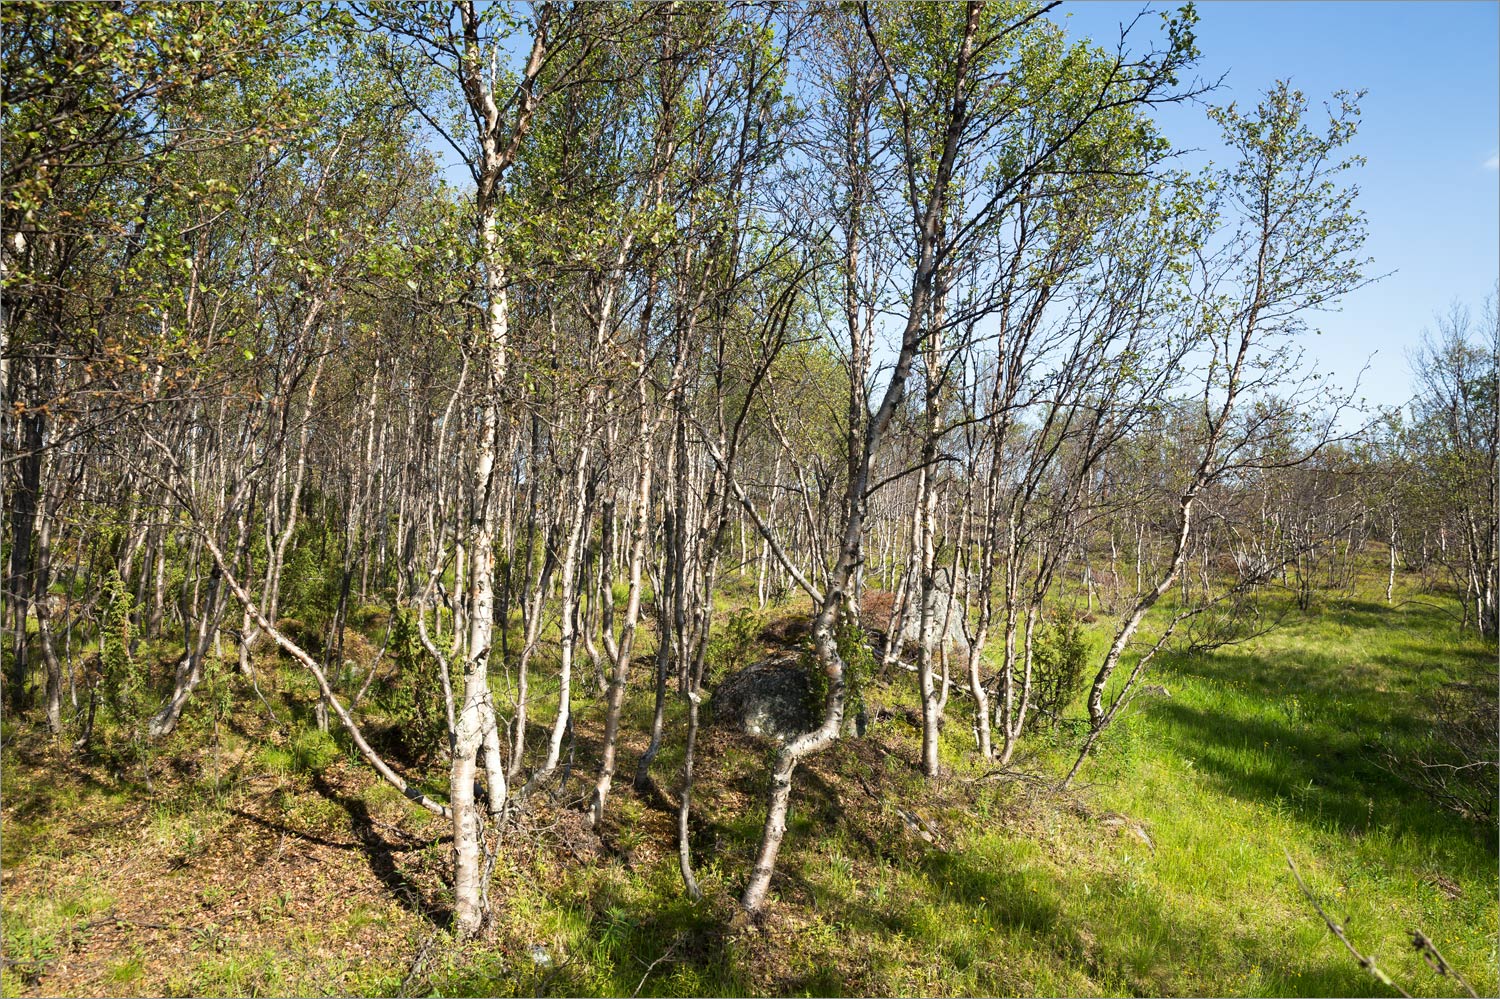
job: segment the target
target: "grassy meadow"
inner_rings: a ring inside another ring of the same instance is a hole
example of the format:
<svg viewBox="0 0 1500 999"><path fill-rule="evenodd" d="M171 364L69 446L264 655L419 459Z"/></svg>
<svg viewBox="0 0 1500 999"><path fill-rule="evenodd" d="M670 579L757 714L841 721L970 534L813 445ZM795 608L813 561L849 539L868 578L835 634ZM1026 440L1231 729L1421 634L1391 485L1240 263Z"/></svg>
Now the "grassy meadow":
<svg viewBox="0 0 1500 999"><path fill-rule="evenodd" d="M448 843L441 823L406 802L312 720L313 687L290 668L260 678L269 710L240 679L224 677L225 712L196 700L179 731L142 760L117 727L87 756L49 742L34 719L5 719L1 794L5 995L199 994L504 995L973 994L1392 995L1336 941L1294 883L1286 857L1358 947L1413 996L1465 994L1456 977L1436 975L1412 946L1409 931L1422 930L1479 995L1497 994L1497 828L1442 808L1402 779L1400 760L1419 750L1430 729L1425 699L1468 671L1494 677L1496 649L1458 631L1455 605L1438 595L1399 592L1392 606L1375 583L1355 594L1323 594L1312 614L1291 610L1279 629L1241 645L1160 660L1149 679L1166 691L1139 697L1066 793L1052 787L1078 745L1080 701L1059 727L1030 734L1010 772L996 773L975 756L964 694L954 689L944 732L945 777L933 783L919 776L912 677L899 669L877 677L865 695L877 721L798 770L791 823L767 913L749 922L735 906L759 833L768 743L717 728L704 729L692 846L705 898L693 903L682 894L674 835L681 747L668 740L645 792L629 786L650 709L649 667L631 676L620 777L601 833L589 832L578 807L591 786L604 708L587 675L577 686L577 735L563 779L539 791L505 843L493 886L500 921L485 941L460 947L445 934ZM378 703L366 710L383 749L441 791L443 761L403 752L400 727L380 730ZM769 649L796 606L754 615L760 638L723 653L738 662ZM1102 649L1110 620L1092 622L1088 638ZM375 645L384 623L372 612L365 620ZM552 712L543 698L534 745Z"/></svg>

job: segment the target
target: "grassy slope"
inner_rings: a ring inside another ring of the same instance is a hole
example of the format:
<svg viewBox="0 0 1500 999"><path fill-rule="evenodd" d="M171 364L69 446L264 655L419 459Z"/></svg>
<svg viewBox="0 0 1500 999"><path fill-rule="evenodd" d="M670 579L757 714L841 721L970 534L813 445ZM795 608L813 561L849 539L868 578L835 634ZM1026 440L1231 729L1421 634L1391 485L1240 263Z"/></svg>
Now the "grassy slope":
<svg viewBox="0 0 1500 999"><path fill-rule="evenodd" d="M1494 650L1461 638L1441 607L1330 599L1322 612L1248 645L1158 669L1171 697L1142 699L1082 774L1078 793L1058 798L1018 781L992 780L970 755L964 700L954 694L944 741L951 777L934 786L915 776L916 731L899 711L799 771L791 829L768 918L747 926L731 905L757 837L765 746L718 730L707 732L693 843L706 900L682 899L671 830L680 751L669 745L656 768L659 787L639 795L621 785L601 837L587 833L567 804L585 789L576 778L557 801L540 797L527 826L510 837L494 889L503 913L492 941L461 951L438 938L412 976L413 959L442 917L443 830L317 736L264 733L253 699L239 708L248 730L211 733L190 721L157 758L157 795L124 786L134 774L58 754L27 730L10 739L3 759L3 904L6 994L394 992L402 985L443 994L737 994L1388 994L1333 939L1291 883L1283 849L1355 942L1415 994L1454 994L1455 984L1428 971L1406 941L1407 928L1422 928L1483 995L1497 993L1496 834L1437 809L1377 765L1383 754L1420 738L1411 703L1466 660L1493 663ZM602 707L586 697L579 705L577 772L590 773ZM649 704L643 674L630 695L635 718L623 758L633 766ZM1056 773L1067 747L1037 736L1023 767ZM912 704L904 673L870 700ZM901 811L918 814L938 832L936 845L911 835ZM283 696L306 714L306 685L286 678Z"/></svg>
<svg viewBox="0 0 1500 999"><path fill-rule="evenodd" d="M1385 748L1409 745L1420 735L1409 700L1442 680L1459 657L1493 658L1493 651L1454 639L1451 621L1431 610L1394 611L1365 601L1332 601L1323 613L1253 643L1157 671L1172 696L1146 702L1087 777L1097 783L1097 802L1142 822L1156 851L1123 840L1091 849L1071 832L1059 854L1038 857L1060 907L1058 920L1093 934L1116 974L1098 982L1101 988L1187 994L1314 995L1382 994L1382 988L1357 967L1316 918L1289 878L1283 850L1290 853L1334 917L1346 922L1353 941L1416 994L1452 993L1456 986L1429 973L1408 944L1407 928L1423 928L1484 995L1496 992L1496 831L1480 829L1435 808L1378 766Z"/></svg>

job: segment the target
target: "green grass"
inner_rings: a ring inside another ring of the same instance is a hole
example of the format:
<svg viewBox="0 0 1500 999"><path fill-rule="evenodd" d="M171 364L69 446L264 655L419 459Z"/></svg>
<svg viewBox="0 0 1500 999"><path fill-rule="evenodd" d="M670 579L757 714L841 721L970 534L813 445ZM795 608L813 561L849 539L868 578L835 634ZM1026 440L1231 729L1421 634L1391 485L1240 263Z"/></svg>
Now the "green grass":
<svg viewBox="0 0 1500 999"><path fill-rule="evenodd" d="M1147 700L1105 743L1104 755L1083 773L1098 807L1123 813L1144 826L1156 849L1119 832L1088 847L1079 823L1044 863L1066 906L1066 923L1086 929L1122 985L1153 992L1297 995L1383 994L1383 988L1357 967L1323 926L1289 878L1286 852L1359 946L1415 994L1449 994L1456 986L1433 975L1411 949L1407 930L1423 929L1483 993L1496 991L1496 854L1493 828L1482 828L1439 809L1379 765L1386 753L1410 750L1421 735L1412 700L1468 657L1493 657L1492 649L1458 638L1442 613L1331 599L1325 612L1238 648L1165 664L1155 675L1172 696ZM986 835L985 847L1023 848L1026 844Z"/></svg>
<svg viewBox="0 0 1500 999"><path fill-rule="evenodd" d="M188 773L152 799L120 772L6 750L5 816L4 993L127 992L390 994L399 989L423 940L439 935L413 987L440 995L1040 994L1385 995L1390 992L1351 959L1294 886L1286 855L1356 944L1415 996L1458 993L1411 949L1408 931L1423 930L1482 995L1497 992L1497 830L1439 808L1387 768L1426 739L1422 698L1469 667L1494 669L1495 647L1458 634L1447 604L1433 596L1389 607L1379 598L1324 596L1316 615L1291 614L1278 632L1204 656L1163 658L1149 677L1170 695L1141 697L1107 734L1068 795L992 779L974 754L963 697L954 694L942 743L947 776L929 783L916 772L917 730L898 713L799 768L788 835L765 919L747 923L734 906L761 831L765 746L706 729L695 798L693 849L703 900L683 896L672 832L682 746L670 735L653 770L660 791L638 795L628 787L639 745L626 750L601 841L580 837L570 809L541 800L534 824L509 840L496 872L497 927L485 942L459 947L433 925L446 904L444 826L352 762L345 742L312 729L309 686L289 674L273 681L297 728L273 744L262 731L226 735L220 763L191 721L161 752L159 786ZM184 929L169 969L153 961L140 932L88 928L117 906ZM573 795L589 780L602 710L583 659L575 687L578 740ZM1055 778L1076 752L1077 724L1027 735L1018 767ZM534 669L531 752L540 752L557 698L545 659ZM652 710L648 670L632 677L625 731L639 740ZM914 704L909 674L895 672L868 692L873 701ZM935 847L906 834L900 812L916 812L941 833ZM92 979L70 979L60 969L80 953L96 955ZM377 827L391 847L378 857L366 847ZM677 732L682 704L670 696L668 733ZM1102 646L1110 621L1098 621L1088 637Z"/></svg>
<svg viewBox="0 0 1500 999"><path fill-rule="evenodd" d="M1162 892L1176 910L1196 913L1247 912L1262 959L1252 964L1245 991L1273 994L1341 994L1371 987L1288 884L1285 849L1361 947L1414 992L1441 993L1453 988L1430 974L1408 944L1407 930L1423 929L1486 991L1495 992L1496 832L1464 822L1403 784L1381 765L1388 753L1398 757L1417 748L1423 731L1412 705L1421 692L1446 679L1463 658L1493 659L1492 649L1456 639L1451 621L1427 609L1395 611L1368 602L1332 600L1324 613L1243 648L1184 662L1163 673L1175 696L1150 705L1133 726L1134 758L1119 759L1106 799L1153 822L1162 863ZM1225 957L1248 934L1205 933ZM1298 931L1278 941L1268 923L1282 919ZM1446 878L1460 894L1455 899L1437 885Z"/></svg>

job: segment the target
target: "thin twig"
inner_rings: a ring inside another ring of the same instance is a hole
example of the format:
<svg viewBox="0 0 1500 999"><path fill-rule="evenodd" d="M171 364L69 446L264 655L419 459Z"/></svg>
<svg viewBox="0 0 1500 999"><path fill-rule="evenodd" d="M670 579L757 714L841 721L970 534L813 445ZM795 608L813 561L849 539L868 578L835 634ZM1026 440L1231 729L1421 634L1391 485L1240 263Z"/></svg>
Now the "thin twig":
<svg viewBox="0 0 1500 999"><path fill-rule="evenodd" d="M665 951L657 958L648 965L638 984L631 995L631 999L635 999L639 995L651 973L661 964L669 959L685 938L683 934L679 932Z"/></svg>
<svg viewBox="0 0 1500 999"><path fill-rule="evenodd" d="M989 770L977 776L970 778L963 778L963 783L976 784L992 780L1018 781L1053 790L1055 782L1036 773L1002 767Z"/></svg>
<svg viewBox="0 0 1500 999"><path fill-rule="evenodd" d="M429 934L417 952L407 975L403 980L398 996L404 996L408 995L408 990L421 973L432 948L443 930L439 929Z"/></svg>
<svg viewBox="0 0 1500 999"><path fill-rule="evenodd" d="M1287 862L1299 889L1338 940L1342 943L1359 964L1371 973L1374 977L1394 990L1407 999L1411 999L1410 994L1397 985L1388 975L1376 965L1374 959L1359 952L1348 938L1343 927L1329 917L1302 879L1299 871L1289 852L1284 849Z"/></svg>
<svg viewBox="0 0 1500 999"><path fill-rule="evenodd" d="M282 734L290 734L288 728L279 719L259 687L256 674L253 670L246 675L254 691L265 708L272 723Z"/></svg>
<svg viewBox="0 0 1500 999"><path fill-rule="evenodd" d="M1432 941L1419 930L1412 930L1410 934L1414 948L1418 950L1431 968L1438 974L1442 976L1452 975L1460 983L1473 999L1478 999L1478 994L1457 969L1448 963Z"/></svg>

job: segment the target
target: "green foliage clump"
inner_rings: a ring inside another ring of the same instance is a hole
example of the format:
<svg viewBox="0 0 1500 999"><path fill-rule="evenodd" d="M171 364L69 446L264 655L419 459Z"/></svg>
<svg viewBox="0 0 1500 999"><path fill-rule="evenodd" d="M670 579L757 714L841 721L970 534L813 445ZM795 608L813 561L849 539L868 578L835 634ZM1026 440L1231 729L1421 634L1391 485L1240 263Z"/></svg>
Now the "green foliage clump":
<svg viewBox="0 0 1500 999"><path fill-rule="evenodd" d="M755 641L763 625L760 616L752 607L742 607L729 615L722 628L710 637L705 655L706 665L706 681L710 687L715 686L728 675L751 664L760 653Z"/></svg>
<svg viewBox="0 0 1500 999"><path fill-rule="evenodd" d="M349 623L355 628L363 631L369 629L382 627L387 623L389 611L377 604L364 604L352 611L349 616Z"/></svg>
<svg viewBox="0 0 1500 999"><path fill-rule="evenodd" d="M332 764L340 755L340 748L333 735L329 732L314 728L297 733L293 738L290 745L294 769L298 772L319 773Z"/></svg>
<svg viewBox="0 0 1500 999"><path fill-rule="evenodd" d="M400 609L393 612L390 651L396 666L393 677L382 685L381 700L404 753L414 759L429 753L446 738L446 714L443 704L438 664L422 645L414 610Z"/></svg>
<svg viewBox="0 0 1500 999"><path fill-rule="evenodd" d="M856 717L865 713L866 707L864 698L867 685L875 673L876 663L868 638L857 619L842 613L837 623L834 638L836 648L844 666L845 696L845 720L852 725ZM799 665L807 674L809 681L809 707L813 716L821 718L828 694L828 677L818 664L815 646L809 637L799 657Z"/></svg>
<svg viewBox="0 0 1500 999"><path fill-rule="evenodd" d="M303 524L298 528L296 540L283 568L281 606L294 612L295 624L287 633L314 655L322 655L322 643L329 622L337 611L341 587L340 542L333 534L333 528Z"/></svg>
<svg viewBox="0 0 1500 999"><path fill-rule="evenodd" d="M845 665L846 703L846 717L851 719L864 714L866 710L864 695L868 683L875 673L876 662L869 640L857 619L843 618L835 637L838 651Z"/></svg>
<svg viewBox="0 0 1500 999"><path fill-rule="evenodd" d="M1033 679L1032 698L1034 708L1033 723L1038 725L1045 721L1048 726L1055 728L1063 712L1082 688L1089 655L1089 649L1081 619L1074 610L1065 610L1056 614L1052 620L1039 622L1033 637L1032 656Z"/></svg>
<svg viewBox="0 0 1500 999"><path fill-rule="evenodd" d="M120 727L127 735L135 759L141 766L149 786L149 759L150 743L147 731L147 719L151 709L149 679L145 664L133 651L134 640L131 617L134 610L134 599L117 571L112 570L104 581L104 620L99 639L100 668L104 698Z"/></svg>
<svg viewBox="0 0 1500 999"><path fill-rule="evenodd" d="M297 730L286 743L280 745L266 744L256 753L259 764L269 771L279 774L305 773L310 774L320 773L335 762L342 751L336 738L332 733L314 728Z"/></svg>

